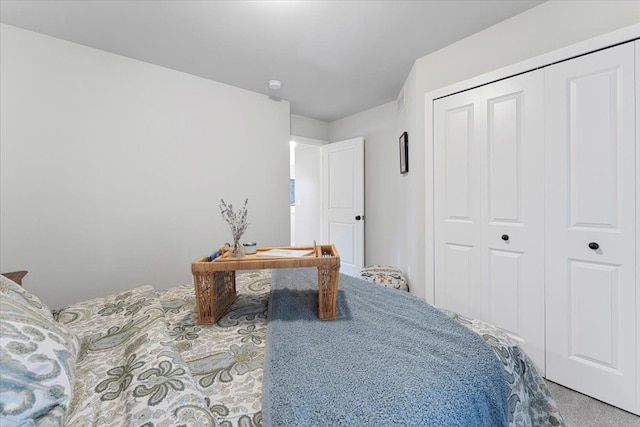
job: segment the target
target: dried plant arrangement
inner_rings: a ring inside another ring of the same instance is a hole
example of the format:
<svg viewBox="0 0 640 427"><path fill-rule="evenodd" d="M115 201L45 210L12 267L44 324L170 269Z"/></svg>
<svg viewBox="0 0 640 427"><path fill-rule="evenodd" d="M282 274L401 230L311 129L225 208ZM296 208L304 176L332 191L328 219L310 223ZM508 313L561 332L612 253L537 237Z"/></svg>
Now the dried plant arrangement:
<svg viewBox="0 0 640 427"><path fill-rule="evenodd" d="M226 222L228 227L232 234L233 240L233 244L230 249L230 257L240 257L244 256L244 250L240 241L248 226L247 218L248 214L247 208L248 198L246 198L243 207L238 212L234 212L232 203L227 205L223 199L221 199L220 209L223 220Z"/></svg>

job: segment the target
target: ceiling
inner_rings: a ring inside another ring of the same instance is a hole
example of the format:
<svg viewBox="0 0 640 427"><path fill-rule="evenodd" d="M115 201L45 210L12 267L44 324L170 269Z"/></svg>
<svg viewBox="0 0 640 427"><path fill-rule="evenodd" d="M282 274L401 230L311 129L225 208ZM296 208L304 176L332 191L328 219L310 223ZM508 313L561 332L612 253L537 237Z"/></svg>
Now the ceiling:
<svg viewBox="0 0 640 427"><path fill-rule="evenodd" d="M396 99L416 59L542 3L541 0L393 1L118 1L0 0L0 20L5 23L264 94L290 100L292 113L329 122ZM266 85L269 79L282 80L282 89L274 92Z"/></svg>

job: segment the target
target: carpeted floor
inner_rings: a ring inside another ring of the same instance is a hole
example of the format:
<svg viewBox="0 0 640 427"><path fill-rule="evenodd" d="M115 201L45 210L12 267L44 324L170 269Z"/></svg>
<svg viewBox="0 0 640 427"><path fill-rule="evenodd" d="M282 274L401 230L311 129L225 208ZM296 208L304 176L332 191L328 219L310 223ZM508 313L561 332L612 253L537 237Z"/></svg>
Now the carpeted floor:
<svg viewBox="0 0 640 427"><path fill-rule="evenodd" d="M559 407L561 413L568 427L640 427L640 417L574 391L549 381L547 381L549 388Z"/></svg>

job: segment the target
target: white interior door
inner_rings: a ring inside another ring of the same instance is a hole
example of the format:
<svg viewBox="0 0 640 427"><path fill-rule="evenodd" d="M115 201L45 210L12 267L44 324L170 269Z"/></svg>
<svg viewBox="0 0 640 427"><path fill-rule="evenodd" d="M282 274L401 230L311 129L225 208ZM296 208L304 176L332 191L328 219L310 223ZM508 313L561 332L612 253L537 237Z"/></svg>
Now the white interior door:
<svg viewBox="0 0 640 427"><path fill-rule="evenodd" d="M546 298L547 378L629 411L638 413L636 384L638 332L636 318L636 290L635 207L637 192L635 186L634 63L634 47L632 43L619 46L554 65L545 70L546 158Z"/></svg>
<svg viewBox="0 0 640 427"><path fill-rule="evenodd" d="M544 167L543 122L543 72L535 71L437 100L434 104L435 194L435 238L436 242L435 303L441 307L489 322L501 328L520 344L539 369L544 374Z"/></svg>
<svg viewBox="0 0 640 427"><path fill-rule="evenodd" d="M539 70L520 75L482 87L483 142L481 146L482 252L482 287L487 321L502 329L523 348L541 374L545 374L544 299L544 150L543 73Z"/></svg>
<svg viewBox="0 0 640 427"><path fill-rule="evenodd" d="M341 264L341 272L349 275L356 276L364 265L364 141L363 137L359 137L322 146L323 159L323 242L335 244L340 256Z"/></svg>
<svg viewBox="0 0 640 427"><path fill-rule="evenodd" d="M481 296L481 246L480 142L481 136L479 91L467 91L435 101L434 106L434 166L435 188L434 196L435 212L435 301L436 305L470 317L479 318L484 317L479 303Z"/></svg>
<svg viewBox="0 0 640 427"><path fill-rule="evenodd" d="M636 145L636 236L636 361L636 388L637 392L636 399L636 414L640 414L640 338L637 336L640 335L640 262L638 260L640 253L640 222L638 218L640 214L640 197L638 193L640 190L640 173L637 168L640 168L640 41L635 41L635 74L636 90L635 94L636 102L635 106L636 114L635 118L636 128L636 133L635 137Z"/></svg>

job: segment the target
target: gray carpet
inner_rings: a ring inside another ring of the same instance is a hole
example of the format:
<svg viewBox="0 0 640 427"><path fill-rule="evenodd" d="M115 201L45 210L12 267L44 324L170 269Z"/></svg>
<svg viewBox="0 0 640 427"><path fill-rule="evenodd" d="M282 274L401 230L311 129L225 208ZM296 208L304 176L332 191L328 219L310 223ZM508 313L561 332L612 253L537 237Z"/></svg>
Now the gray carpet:
<svg viewBox="0 0 640 427"><path fill-rule="evenodd" d="M640 417L574 391L554 383L547 380L547 384L559 407L561 413L568 427L640 427Z"/></svg>

